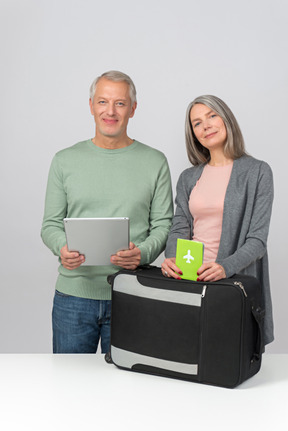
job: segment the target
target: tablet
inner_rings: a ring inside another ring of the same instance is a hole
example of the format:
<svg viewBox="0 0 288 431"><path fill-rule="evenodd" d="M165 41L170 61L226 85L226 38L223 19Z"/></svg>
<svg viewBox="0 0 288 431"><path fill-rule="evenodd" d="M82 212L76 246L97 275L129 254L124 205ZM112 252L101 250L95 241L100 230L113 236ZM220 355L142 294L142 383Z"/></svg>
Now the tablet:
<svg viewBox="0 0 288 431"><path fill-rule="evenodd" d="M85 256L85 261L82 265L94 266L101 265L112 265L110 261L111 255L116 254L119 250L129 249L129 218L123 217L118 217L116 218L65 218L63 219L68 249L70 251L77 251Z"/></svg>

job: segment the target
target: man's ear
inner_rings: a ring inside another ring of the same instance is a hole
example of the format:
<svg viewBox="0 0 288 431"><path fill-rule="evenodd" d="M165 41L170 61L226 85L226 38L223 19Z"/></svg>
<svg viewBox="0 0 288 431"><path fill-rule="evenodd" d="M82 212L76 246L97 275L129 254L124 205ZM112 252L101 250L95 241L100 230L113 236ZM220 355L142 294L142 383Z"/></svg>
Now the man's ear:
<svg viewBox="0 0 288 431"><path fill-rule="evenodd" d="M130 117L128 118L132 118L134 115L135 111L137 107L137 102L134 102L131 109Z"/></svg>
<svg viewBox="0 0 288 431"><path fill-rule="evenodd" d="M90 97L89 101L90 111L92 115L94 115L93 104L92 100L91 99Z"/></svg>

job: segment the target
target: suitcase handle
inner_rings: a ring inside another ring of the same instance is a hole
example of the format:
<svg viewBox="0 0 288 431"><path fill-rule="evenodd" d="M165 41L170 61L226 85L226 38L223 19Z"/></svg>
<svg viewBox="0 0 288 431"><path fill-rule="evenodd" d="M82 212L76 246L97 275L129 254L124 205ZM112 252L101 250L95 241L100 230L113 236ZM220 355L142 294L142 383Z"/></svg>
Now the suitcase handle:
<svg viewBox="0 0 288 431"><path fill-rule="evenodd" d="M147 270L157 268L156 266L147 264L146 265L142 265L138 266L135 270L128 270L122 269L116 272L117 273L109 274L107 277L107 282L112 286L115 278L119 273L124 274L138 274L139 270Z"/></svg>
<svg viewBox="0 0 288 431"><path fill-rule="evenodd" d="M265 310L264 310L259 307L255 308L253 304L252 306L252 313L254 317L258 327L258 334L257 338L255 351L251 359L251 363L256 362L254 361L259 361L263 352L264 347L263 340L263 321L265 313Z"/></svg>

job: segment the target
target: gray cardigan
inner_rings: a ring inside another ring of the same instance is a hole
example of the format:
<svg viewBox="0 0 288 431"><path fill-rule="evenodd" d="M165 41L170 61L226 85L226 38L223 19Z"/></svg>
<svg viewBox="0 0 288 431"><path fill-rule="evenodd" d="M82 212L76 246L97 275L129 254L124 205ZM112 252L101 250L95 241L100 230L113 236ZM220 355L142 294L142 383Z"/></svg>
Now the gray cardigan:
<svg viewBox="0 0 288 431"><path fill-rule="evenodd" d="M264 343L267 344L273 341L273 325L272 306L270 290L267 248L267 240L271 215L273 198L273 178L271 169L267 163L255 159L249 156L244 156L234 161L230 179L225 196L222 229L218 253L216 262L222 265L228 278L239 272L254 276L261 282L263 299L263 304L265 308L264 333ZM188 205L190 195L193 188L200 177L205 164L189 168L181 174L177 185L176 210L173 220L173 224L168 239L165 253L166 257L175 257L177 238L191 239L193 235L193 220Z"/></svg>

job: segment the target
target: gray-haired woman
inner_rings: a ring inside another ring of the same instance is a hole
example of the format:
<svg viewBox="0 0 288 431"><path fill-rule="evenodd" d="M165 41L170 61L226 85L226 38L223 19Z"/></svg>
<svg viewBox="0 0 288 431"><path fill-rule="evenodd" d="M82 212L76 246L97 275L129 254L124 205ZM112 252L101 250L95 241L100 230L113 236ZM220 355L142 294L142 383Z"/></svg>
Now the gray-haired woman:
<svg viewBox="0 0 288 431"><path fill-rule="evenodd" d="M273 201L273 178L271 169L267 163L253 158L246 153L243 137L237 121L228 106L220 99L214 96L208 95L198 97L188 105L186 116L186 145L189 160L194 166L185 170L180 176L177 186L176 209L171 230L167 242L165 254L166 258L162 265L162 273L168 277L181 278L181 269L176 266L175 262L177 238L190 239L204 243L204 262L197 272L199 281L214 281L240 273L252 275L260 280L263 290L263 300L266 313L264 327L264 344L273 341L273 325L267 250L267 241Z"/></svg>

